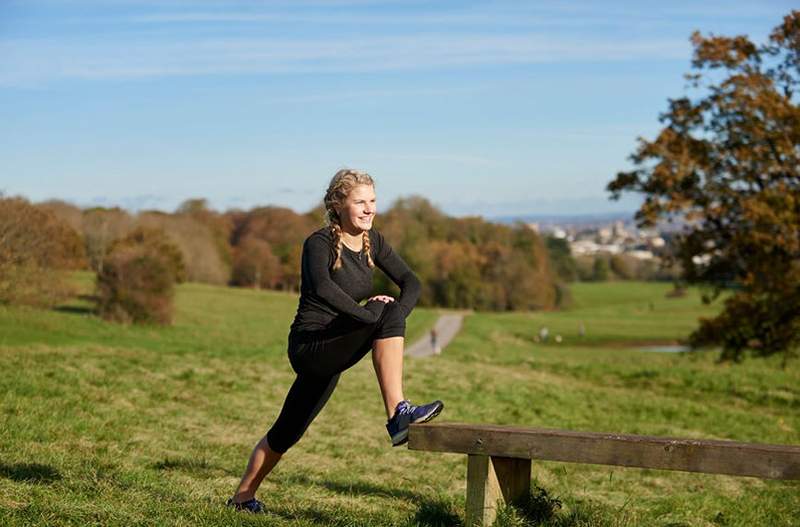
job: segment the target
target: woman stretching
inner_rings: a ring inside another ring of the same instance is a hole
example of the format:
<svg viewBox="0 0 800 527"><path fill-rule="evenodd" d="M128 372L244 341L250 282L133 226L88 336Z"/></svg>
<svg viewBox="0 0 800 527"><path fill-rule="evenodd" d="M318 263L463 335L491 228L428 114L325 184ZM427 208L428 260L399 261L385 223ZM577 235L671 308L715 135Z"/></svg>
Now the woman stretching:
<svg viewBox="0 0 800 527"><path fill-rule="evenodd" d="M438 415L444 407L440 400L417 407L405 399L402 388L402 373L405 320L418 301L421 288L419 280L378 231L371 228L376 211L374 182L367 173L344 169L337 172L331 181L324 199L328 225L314 232L304 241L301 268L301 290L298 309L288 335L288 355L290 363L297 376L289 391L277 420L255 447L236 493L227 502L227 506L256 513L265 512L263 503L254 496L264 477L271 471L286 451L297 442L331 396L341 373L357 363L370 349L388 419L386 426L393 446L406 443L409 423L426 422ZM400 287L399 299L384 295L371 296L373 267L377 266ZM362 307L358 302L369 299Z"/></svg>

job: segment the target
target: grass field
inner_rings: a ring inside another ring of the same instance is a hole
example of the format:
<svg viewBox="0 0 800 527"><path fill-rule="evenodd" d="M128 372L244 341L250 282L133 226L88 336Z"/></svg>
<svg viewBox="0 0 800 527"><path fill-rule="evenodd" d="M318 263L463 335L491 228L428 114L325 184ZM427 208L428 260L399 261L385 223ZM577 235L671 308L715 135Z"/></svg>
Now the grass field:
<svg viewBox="0 0 800 527"><path fill-rule="evenodd" d="M329 404L262 486L259 496L271 512L258 518L226 510L222 505L235 488L253 445L274 420L294 375L285 356L286 339L297 301L296 295L185 284L179 287L175 325L167 328L124 327L97 320L80 300L50 311L0 306L0 525L260 525L351 526L459 525L463 519L466 456L415 452L390 447L377 384L368 358L344 375ZM565 312L468 315L460 334L440 357L406 360L406 395L418 402L440 397L447 406L439 420L527 425L565 429L800 444L800 366L794 361L784 371L777 360L749 360L742 364L715 364L715 353L683 354L643 352L639 346L673 343L692 329L698 316L714 312L694 292L682 299L665 298L669 285L632 283L575 284L575 308ZM534 462L534 483L563 504L554 517L540 525L709 526L800 526L800 484L759 479L560 463ZM437 317L436 310L416 309L409 319L408 340L423 335ZM562 344L534 342L534 336L543 325L564 338ZM509 508L497 524L524 525L524 518ZM89 276L77 278L88 289Z"/></svg>

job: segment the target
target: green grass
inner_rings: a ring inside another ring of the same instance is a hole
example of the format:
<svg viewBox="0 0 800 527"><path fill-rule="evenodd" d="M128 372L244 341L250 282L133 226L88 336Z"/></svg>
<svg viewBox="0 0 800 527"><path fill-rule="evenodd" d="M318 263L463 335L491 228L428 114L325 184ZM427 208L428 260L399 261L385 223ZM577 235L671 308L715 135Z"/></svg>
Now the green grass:
<svg viewBox="0 0 800 527"><path fill-rule="evenodd" d="M185 284L178 288L175 325L168 328L127 327L103 322L87 312L88 303L78 300L53 311L0 307L0 525L382 525L458 525L463 519L466 456L417 452L389 446L378 387L368 358L344 374L328 406L265 482L258 494L270 511L264 518L237 514L220 506L235 488L253 445L273 422L294 376L286 358L286 339L297 301L296 295ZM666 299L667 284L610 283L574 285L575 307L570 312L477 314L466 317L462 332L440 357L406 360L405 393L415 401L441 397L448 406L439 419L598 431L800 444L800 369L795 362L782 370L778 360L750 360L738 365L715 364L715 353L673 354L638 351L641 345L677 342L693 328L698 316L713 314L715 306L703 306L695 292L682 299ZM561 509L542 525L710 526L799 525L800 487L796 482L535 461L535 483L561 502ZM408 321L408 341L423 335L436 319L437 310L415 309ZM510 509L501 514L500 525L525 525L525 516ZM543 324L564 342L535 343L534 337ZM88 292L91 277L79 274L78 280ZM577 335L582 322L587 334Z"/></svg>

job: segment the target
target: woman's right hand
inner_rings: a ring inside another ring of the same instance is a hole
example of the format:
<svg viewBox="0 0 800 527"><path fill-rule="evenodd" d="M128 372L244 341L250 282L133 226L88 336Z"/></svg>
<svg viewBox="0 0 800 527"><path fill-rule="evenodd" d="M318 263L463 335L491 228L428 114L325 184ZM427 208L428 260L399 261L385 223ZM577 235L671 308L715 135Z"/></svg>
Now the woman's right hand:
<svg viewBox="0 0 800 527"><path fill-rule="evenodd" d="M378 300L376 301L381 301L385 303L387 303L395 301L396 300L392 297L387 295L377 295L368 299L367 301Z"/></svg>

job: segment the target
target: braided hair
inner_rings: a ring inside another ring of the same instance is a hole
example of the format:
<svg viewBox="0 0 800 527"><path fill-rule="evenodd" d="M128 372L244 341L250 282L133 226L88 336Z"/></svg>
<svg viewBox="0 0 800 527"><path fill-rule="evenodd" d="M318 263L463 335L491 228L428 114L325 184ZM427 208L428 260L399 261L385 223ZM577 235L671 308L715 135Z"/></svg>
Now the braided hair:
<svg viewBox="0 0 800 527"><path fill-rule="evenodd" d="M333 177L325 194L324 203L326 210L326 225L330 228L336 255L332 270L336 270L342 267L342 260L341 256L343 243L342 234L343 230L340 216L336 211L335 207L343 207L347 198L354 187L358 185L369 185L374 187L374 182L369 174L351 169L340 169ZM370 268L374 268L374 263L371 255L369 231L363 231L363 247L367 256L367 263Z"/></svg>

